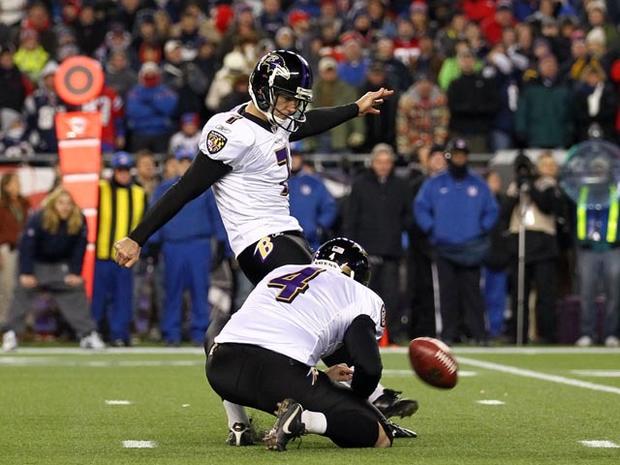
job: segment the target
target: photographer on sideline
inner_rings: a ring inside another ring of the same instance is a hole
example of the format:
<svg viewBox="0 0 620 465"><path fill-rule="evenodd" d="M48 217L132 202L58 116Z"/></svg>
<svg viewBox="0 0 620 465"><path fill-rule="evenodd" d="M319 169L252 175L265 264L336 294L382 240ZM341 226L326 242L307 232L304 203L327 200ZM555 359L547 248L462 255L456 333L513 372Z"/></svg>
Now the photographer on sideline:
<svg viewBox="0 0 620 465"><path fill-rule="evenodd" d="M556 179L558 167L550 151L540 154L536 168L525 154L520 153L514 161L515 180L509 185L507 192L508 200L508 211L510 215L509 229L511 236L512 251L511 268L512 281L511 292L511 301L512 315L508 326L510 338L516 339L517 318L518 266L518 237L521 221L524 225L525 236L524 311L524 333L526 341L529 327L529 295L533 285L537 292L536 301L536 315L538 342L552 342L555 338L555 315L557 262L559 253L556 234L556 218L560 205L560 194Z"/></svg>

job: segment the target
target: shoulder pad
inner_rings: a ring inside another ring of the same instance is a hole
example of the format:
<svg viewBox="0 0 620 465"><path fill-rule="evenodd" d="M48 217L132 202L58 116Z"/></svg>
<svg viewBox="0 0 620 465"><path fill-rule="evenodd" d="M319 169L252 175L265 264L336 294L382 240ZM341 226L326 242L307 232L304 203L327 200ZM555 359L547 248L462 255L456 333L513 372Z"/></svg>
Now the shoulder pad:
<svg viewBox="0 0 620 465"><path fill-rule="evenodd" d="M215 115L205 125L202 132L199 145L200 150L210 155L216 154L228 146L232 146L237 148L253 146L255 139L255 135L248 123L246 119L234 112L228 112Z"/></svg>

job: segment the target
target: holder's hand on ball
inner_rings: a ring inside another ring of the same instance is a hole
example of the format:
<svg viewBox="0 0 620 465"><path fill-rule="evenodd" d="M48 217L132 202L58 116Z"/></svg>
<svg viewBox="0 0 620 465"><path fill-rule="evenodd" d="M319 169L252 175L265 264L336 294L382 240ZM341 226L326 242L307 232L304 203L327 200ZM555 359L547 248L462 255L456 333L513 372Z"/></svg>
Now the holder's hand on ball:
<svg viewBox="0 0 620 465"><path fill-rule="evenodd" d="M347 381L351 381L353 374L354 370L346 365L345 363L341 363L336 365L329 367L325 372L332 381L336 382Z"/></svg>

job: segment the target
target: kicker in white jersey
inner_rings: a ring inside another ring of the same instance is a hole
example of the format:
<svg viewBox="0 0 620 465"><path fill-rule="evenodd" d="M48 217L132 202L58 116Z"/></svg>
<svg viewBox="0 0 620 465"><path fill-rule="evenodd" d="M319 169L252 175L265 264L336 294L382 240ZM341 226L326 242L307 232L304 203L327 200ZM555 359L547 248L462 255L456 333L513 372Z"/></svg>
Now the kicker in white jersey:
<svg viewBox="0 0 620 465"><path fill-rule="evenodd" d="M203 128L199 144L200 156L206 156L230 166L233 170L213 185L213 189L218 209L227 231L232 250L237 256L247 247L267 235L287 231L295 230L302 231L298 221L290 215L287 181L290 175L290 162L289 133L283 129L272 132L239 113L243 105L228 112L217 114L210 119Z"/></svg>
<svg viewBox="0 0 620 465"><path fill-rule="evenodd" d="M368 315L375 324L377 338L381 338L384 307L382 299L370 289L348 277L339 271L314 264L310 265L286 265L273 270L259 283L238 312L234 315L214 341L218 343L240 343L256 345L283 354L309 366L315 366L321 358L332 353L342 344L345 332L358 315Z"/></svg>

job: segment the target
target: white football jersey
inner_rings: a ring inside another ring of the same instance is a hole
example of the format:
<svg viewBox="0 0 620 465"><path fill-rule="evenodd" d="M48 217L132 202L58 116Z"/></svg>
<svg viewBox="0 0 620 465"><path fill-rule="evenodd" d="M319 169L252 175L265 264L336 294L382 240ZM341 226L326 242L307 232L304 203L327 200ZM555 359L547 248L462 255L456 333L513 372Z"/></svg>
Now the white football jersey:
<svg viewBox="0 0 620 465"><path fill-rule="evenodd" d="M218 208L227 232L231 247L236 256L249 246L267 235L292 230L302 231L297 220L290 214L287 181L290 175L290 163L289 133L280 127L275 133L240 114L239 110L243 105L227 112L216 114L207 122L202 131L199 146L200 152L198 156L206 156L229 165L233 170L213 185L213 190Z"/></svg>
<svg viewBox="0 0 620 465"><path fill-rule="evenodd" d="M322 357L332 353L341 346L346 331L357 316L366 314L374 321L377 339L381 337L385 323L385 309L382 299L373 291L336 270L310 264L306 265L286 265L273 270L256 286L243 305L232 317L215 339L215 343L240 343L256 345L287 356L309 366L315 366Z"/></svg>

